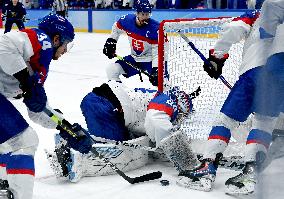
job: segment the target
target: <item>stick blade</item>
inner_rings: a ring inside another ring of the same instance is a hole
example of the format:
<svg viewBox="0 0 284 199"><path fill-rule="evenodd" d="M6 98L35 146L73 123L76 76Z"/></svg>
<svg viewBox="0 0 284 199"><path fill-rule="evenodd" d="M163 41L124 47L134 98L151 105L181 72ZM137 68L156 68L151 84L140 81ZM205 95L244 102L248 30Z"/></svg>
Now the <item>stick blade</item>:
<svg viewBox="0 0 284 199"><path fill-rule="evenodd" d="M131 179L130 183L133 184L134 184L147 181L158 179L162 177L162 172L159 171L150 173L140 176L136 177Z"/></svg>

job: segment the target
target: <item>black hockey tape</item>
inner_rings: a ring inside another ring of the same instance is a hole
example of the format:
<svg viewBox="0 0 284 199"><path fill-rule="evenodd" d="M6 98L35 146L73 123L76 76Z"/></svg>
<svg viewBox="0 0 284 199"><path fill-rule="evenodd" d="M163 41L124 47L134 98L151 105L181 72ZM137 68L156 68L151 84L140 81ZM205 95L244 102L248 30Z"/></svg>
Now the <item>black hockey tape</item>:
<svg viewBox="0 0 284 199"><path fill-rule="evenodd" d="M168 186L169 185L169 181L167 180L160 180L161 185L164 186Z"/></svg>

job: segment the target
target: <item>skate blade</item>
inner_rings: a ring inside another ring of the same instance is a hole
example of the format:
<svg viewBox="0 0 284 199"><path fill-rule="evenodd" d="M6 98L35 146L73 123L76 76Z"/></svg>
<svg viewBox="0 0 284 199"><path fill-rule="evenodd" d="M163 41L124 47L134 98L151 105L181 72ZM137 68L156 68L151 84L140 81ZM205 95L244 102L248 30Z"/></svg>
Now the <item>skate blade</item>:
<svg viewBox="0 0 284 199"><path fill-rule="evenodd" d="M225 193L228 195L236 196L245 195L249 195L254 193L254 185L249 185L248 187L244 187L240 188L236 186L232 185L228 185L226 188Z"/></svg>
<svg viewBox="0 0 284 199"><path fill-rule="evenodd" d="M176 181L177 185L187 188L202 191L208 192L212 190L212 185L213 183L211 179L205 178L201 178L197 181L193 181L192 179L183 176L182 178L181 176L177 182Z"/></svg>

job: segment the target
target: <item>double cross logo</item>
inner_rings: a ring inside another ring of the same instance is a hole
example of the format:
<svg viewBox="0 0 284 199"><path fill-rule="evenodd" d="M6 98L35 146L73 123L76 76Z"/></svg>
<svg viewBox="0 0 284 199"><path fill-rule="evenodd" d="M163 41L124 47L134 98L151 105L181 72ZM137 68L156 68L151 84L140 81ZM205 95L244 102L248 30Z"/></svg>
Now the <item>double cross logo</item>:
<svg viewBox="0 0 284 199"><path fill-rule="evenodd" d="M144 46L143 42L135 39L132 39L132 46L135 52L138 54L142 53L144 50Z"/></svg>

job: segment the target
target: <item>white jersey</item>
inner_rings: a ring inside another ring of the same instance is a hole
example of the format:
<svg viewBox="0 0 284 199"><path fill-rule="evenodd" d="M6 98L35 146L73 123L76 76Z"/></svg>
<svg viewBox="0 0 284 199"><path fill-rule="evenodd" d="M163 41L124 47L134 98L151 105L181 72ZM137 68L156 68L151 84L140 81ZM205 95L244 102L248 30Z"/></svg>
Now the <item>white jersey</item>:
<svg viewBox="0 0 284 199"><path fill-rule="evenodd" d="M22 32L10 32L0 37L0 56L1 54L0 62L0 93L7 97L14 97L22 93L21 89L19 87L19 83L17 79L12 75L14 74L26 68L27 68L29 59L33 54L33 50L32 45L29 39L27 34Z"/></svg>
<svg viewBox="0 0 284 199"><path fill-rule="evenodd" d="M284 21L284 0L265 0L263 4L261 9L260 20L260 27L268 34L272 36L275 36L276 30L278 25L283 23Z"/></svg>
<svg viewBox="0 0 284 199"><path fill-rule="evenodd" d="M271 40L269 39L264 40L260 39L259 26L258 12L247 12L246 14L233 20L232 22L224 26L221 34L221 38L217 41L214 47L215 56L219 58L223 56L224 54L228 53L232 45L241 41L241 40L245 40L243 49L242 62L239 69L239 75L241 75L247 71L251 69L259 66L263 66L266 62L268 56L267 51L271 44Z"/></svg>
<svg viewBox="0 0 284 199"><path fill-rule="evenodd" d="M153 98L156 93L156 90L139 89L129 88L125 86L121 83L119 83L115 81L109 81L108 84L109 86L120 102L123 109L125 122L125 126L132 132L138 133L145 134L145 130L144 126L147 108L147 107L149 103Z"/></svg>
<svg viewBox="0 0 284 199"><path fill-rule="evenodd" d="M112 28L112 32L110 37L117 41L122 33L127 33L131 49L131 54L133 58L134 58L136 62L153 62L153 67L157 67L158 49L158 33L159 23L153 19L149 19L148 24L142 27L138 27L136 24L136 14L129 14L122 17L114 24Z"/></svg>

